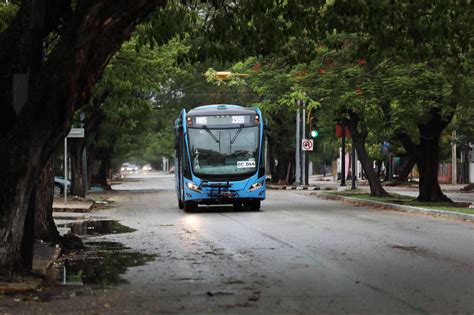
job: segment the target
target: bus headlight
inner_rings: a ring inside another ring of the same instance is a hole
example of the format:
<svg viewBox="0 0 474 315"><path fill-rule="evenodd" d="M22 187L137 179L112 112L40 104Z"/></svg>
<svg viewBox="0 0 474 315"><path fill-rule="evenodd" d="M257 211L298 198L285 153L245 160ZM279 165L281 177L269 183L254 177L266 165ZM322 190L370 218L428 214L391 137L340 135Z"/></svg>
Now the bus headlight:
<svg viewBox="0 0 474 315"><path fill-rule="evenodd" d="M251 192L256 190L262 187L262 182L257 182L253 184L252 184L249 189L248 191Z"/></svg>
<svg viewBox="0 0 474 315"><path fill-rule="evenodd" d="M194 183L192 182L187 182L186 185L190 190L201 193L202 191L200 187Z"/></svg>

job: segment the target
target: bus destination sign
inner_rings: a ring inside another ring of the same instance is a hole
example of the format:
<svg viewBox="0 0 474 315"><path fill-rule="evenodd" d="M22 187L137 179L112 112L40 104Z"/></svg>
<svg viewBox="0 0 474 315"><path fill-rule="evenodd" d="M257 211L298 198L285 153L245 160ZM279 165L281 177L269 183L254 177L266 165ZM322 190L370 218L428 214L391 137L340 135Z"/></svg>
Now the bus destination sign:
<svg viewBox="0 0 474 315"><path fill-rule="evenodd" d="M250 124L250 118L253 116L249 115L227 115L225 116L196 116L194 121L195 125L199 126L208 125L206 126L225 125L233 125Z"/></svg>

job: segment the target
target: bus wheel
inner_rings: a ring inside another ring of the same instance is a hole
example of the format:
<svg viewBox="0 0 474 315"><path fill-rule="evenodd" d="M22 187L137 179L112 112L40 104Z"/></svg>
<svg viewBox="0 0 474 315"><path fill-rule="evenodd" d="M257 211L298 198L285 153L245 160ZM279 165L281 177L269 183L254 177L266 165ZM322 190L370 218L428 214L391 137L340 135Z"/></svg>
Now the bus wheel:
<svg viewBox="0 0 474 315"><path fill-rule="evenodd" d="M179 209L183 209L184 208L184 204L183 204L182 200L178 199L178 207Z"/></svg>
<svg viewBox="0 0 474 315"><path fill-rule="evenodd" d="M196 211L198 207L196 203L192 201L184 201L184 211L189 212Z"/></svg>
<svg viewBox="0 0 474 315"><path fill-rule="evenodd" d="M258 211L260 210L261 202L260 200L255 200L257 201L251 201L246 204L246 205L250 211Z"/></svg>

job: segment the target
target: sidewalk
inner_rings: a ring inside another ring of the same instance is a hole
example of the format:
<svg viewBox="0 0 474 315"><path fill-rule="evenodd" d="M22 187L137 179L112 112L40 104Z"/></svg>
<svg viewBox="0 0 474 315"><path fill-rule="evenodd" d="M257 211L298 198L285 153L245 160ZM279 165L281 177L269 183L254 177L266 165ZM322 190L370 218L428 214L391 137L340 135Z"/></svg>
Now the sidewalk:
<svg viewBox="0 0 474 315"><path fill-rule="evenodd" d="M64 198L62 197L55 197L53 203L53 211L56 212L89 212L92 208L94 202L90 200L76 199L72 198L68 198L66 205L64 202Z"/></svg>

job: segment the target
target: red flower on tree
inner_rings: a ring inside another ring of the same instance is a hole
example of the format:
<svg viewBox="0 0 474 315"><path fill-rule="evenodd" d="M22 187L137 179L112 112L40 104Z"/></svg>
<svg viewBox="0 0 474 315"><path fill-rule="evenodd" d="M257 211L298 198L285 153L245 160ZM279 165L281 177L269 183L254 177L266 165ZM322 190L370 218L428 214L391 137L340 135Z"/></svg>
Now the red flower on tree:
<svg viewBox="0 0 474 315"><path fill-rule="evenodd" d="M307 69L303 69L305 70L299 71L296 75L296 77L301 78L305 77L309 72Z"/></svg>
<svg viewBox="0 0 474 315"><path fill-rule="evenodd" d="M367 64L366 63L366 62L364 58L362 57L358 60L358 64L361 65Z"/></svg>
<svg viewBox="0 0 474 315"><path fill-rule="evenodd" d="M319 70L319 74L322 75L326 73L326 70L324 68L320 68Z"/></svg>
<svg viewBox="0 0 474 315"><path fill-rule="evenodd" d="M255 71L259 70L262 66L262 64L258 63L251 67L252 70Z"/></svg>

